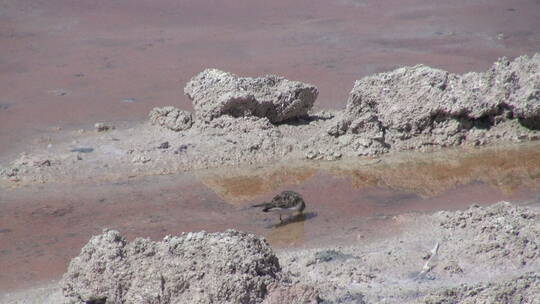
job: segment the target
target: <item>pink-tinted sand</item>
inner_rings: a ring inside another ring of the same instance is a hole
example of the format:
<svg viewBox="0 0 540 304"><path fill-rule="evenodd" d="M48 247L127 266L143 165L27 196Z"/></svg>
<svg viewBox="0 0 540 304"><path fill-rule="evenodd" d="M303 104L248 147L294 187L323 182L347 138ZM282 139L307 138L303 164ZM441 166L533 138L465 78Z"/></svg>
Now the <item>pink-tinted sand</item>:
<svg viewBox="0 0 540 304"><path fill-rule="evenodd" d="M190 102L183 94L183 85L195 74L207 67L216 67L242 75L253 76L271 73L315 84L320 88L319 107L342 108L355 80L367 75L401 66L422 63L456 72L485 70L497 57L530 54L540 50L540 2L533 0L465 0L443 1L401 0L338 0L262 1L240 0L221 1L213 0L142 0L120 1L9 0L0 2L0 153L23 149L29 138L46 132L52 127L76 127L100 121L141 121L153 106L173 105L190 110Z"/></svg>

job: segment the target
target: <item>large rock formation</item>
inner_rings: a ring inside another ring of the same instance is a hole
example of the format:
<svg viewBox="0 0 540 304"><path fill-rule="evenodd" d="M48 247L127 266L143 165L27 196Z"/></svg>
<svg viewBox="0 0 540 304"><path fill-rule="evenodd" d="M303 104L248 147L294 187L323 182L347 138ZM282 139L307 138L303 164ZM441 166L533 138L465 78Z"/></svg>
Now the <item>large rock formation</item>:
<svg viewBox="0 0 540 304"><path fill-rule="evenodd" d="M95 304L102 303L238 303L250 304L263 302L277 304L273 299L287 297L287 303L316 303L319 297L313 288L286 284L281 281L281 269L277 258L267 242L263 239L250 234L229 230L223 233L185 233L177 237L166 237L160 242L139 238L129 243L115 230L106 230L103 234L92 237L88 244L83 247L80 255L72 260L61 284L65 295L71 303Z"/></svg>
<svg viewBox="0 0 540 304"><path fill-rule="evenodd" d="M279 76L271 75L257 78L243 77L215 69L206 69L191 79L186 85L184 91L187 96L192 100L195 111L196 119L203 122L208 122L220 116L227 115L234 117L240 117L249 115L268 118L273 123L279 123L299 117L306 116L313 105L318 95L318 90L315 86L295 81L291 81Z"/></svg>
<svg viewBox="0 0 540 304"><path fill-rule="evenodd" d="M381 153L390 150L416 149L426 146L451 146L463 143L483 144L500 138L513 140L526 139L538 135L530 130L540 130L540 53L532 57L524 56L517 58L513 61L503 58L493 64L491 69L483 73L470 73L459 75L421 65L401 68L393 71L363 78L355 83L342 118L328 130L329 134L337 137L346 134L361 135L362 147L371 149L367 154Z"/></svg>

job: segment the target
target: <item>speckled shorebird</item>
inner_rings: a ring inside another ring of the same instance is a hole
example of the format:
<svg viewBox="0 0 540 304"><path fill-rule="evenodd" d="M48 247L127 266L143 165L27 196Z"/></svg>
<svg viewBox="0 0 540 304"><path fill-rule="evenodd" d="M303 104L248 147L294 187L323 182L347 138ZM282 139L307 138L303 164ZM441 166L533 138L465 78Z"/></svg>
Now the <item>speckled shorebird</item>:
<svg viewBox="0 0 540 304"><path fill-rule="evenodd" d="M292 191L284 191L277 195L269 202L254 205L251 207L263 207L262 212L271 212L279 214L280 222L282 222L282 215L286 215L301 214L305 208L305 204L304 200L300 194L296 192Z"/></svg>

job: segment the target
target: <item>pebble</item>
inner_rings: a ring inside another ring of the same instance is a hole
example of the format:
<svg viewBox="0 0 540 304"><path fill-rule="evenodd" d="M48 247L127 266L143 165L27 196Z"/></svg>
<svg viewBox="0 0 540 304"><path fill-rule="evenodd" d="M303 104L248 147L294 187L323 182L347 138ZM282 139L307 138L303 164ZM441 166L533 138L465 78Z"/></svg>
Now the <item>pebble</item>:
<svg viewBox="0 0 540 304"><path fill-rule="evenodd" d="M132 160L133 163L141 163L143 164L148 162L151 161L151 158L148 157L143 155L137 155L133 157Z"/></svg>
<svg viewBox="0 0 540 304"><path fill-rule="evenodd" d="M166 141L162 143L158 146L158 149L168 149L170 146L168 141Z"/></svg>
<svg viewBox="0 0 540 304"><path fill-rule="evenodd" d="M71 152L86 153L90 153L94 151L94 149L90 147L77 147L79 148L74 148L69 151Z"/></svg>
<svg viewBox="0 0 540 304"><path fill-rule="evenodd" d="M317 153L312 151L310 151L306 153L305 156L308 159L315 159L317 157Z"/></svg>
<svg viewBox="0 0 540 304"><path fill-rule="evenodd" d="M116 128L112 125L100 122L94 125L95 130L98 132L103 132L115 129Z"/></svg>

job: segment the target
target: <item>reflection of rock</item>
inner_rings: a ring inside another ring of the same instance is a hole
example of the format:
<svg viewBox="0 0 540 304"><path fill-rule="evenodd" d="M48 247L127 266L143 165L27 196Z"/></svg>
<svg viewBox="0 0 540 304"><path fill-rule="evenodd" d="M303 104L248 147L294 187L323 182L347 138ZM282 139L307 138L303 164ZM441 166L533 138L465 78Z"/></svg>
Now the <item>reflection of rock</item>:
<svg viewBox="0 0 540 304"><path fill-rule="evenodd" d="M343 117L327 130L330 135L358 134L362 143L357 145L360 152L367 154L377 154L393 150L403 150L427 148L435 146L443 147L464 144L481 144L503 140L519 141L529 139L537 139L540 125L540 53L532 57L524 56L517 58L513 61L504 58L494 63L493 67L485 73L470 73L459 75L421 65L397 69L391 72L366 77L356 82L349 98Z"/></svg>
<svg viewBox="0 0 540 304"><path fill-rule="evenodd" d="M312 177L316 174L316 169L303 167L295 168L281 167L277 168L256 170L227 170L226 172L214 171L210 173L199 175L200 180L214 191L227 202L234 204L253 199L258 196L273 192L285 185L299 184Z"/></svg>
<svg viewBox="0 0 540 304"><path fill-rule="evenodd" d="M274 124L298 117L306 116L313 105L318 95L318 90L315 86L296 81L292 81L274 75L270 75L258 78L242 77L215 69L207 69L193 77L186 85L184 92L193 102L197 120L208 122L223 115L227 115L235 117L249 116L266 117Z"/></svg>
<svg viewBox="0 0 540 304"><path fill-rule="evenodd" d="M184 111L171 106L166 107L152 109L149 114L150 123L154 125L158 125L174 131L181 131L189 129L193 125L192 116L190 112Z"/></svg>
<svg viewBox="0 0 540 304"><path fill-rule="evenodd" d="M320 170L345 178L350 178L354 188L371 187L383 187L410 192L426 197L434 196L456 187L478 181L488 184L506 193L510 193L521 187L533 189L540 188L540 143L531 143L518 146L475 149L468 150L465 154L463 150L442 151L430 154L418 153L410 153L373 161L352 161L348 160L316 164L306 163L297 167L287 167L283 166L253 170L239 169L224 172L218 171L199 175L201 181L229 203L236 204L268 194L280 189L285 185L300 184L313 177Z"/></svg>
<svg viewBox="0 0 540 304"><path fill-rule="evenodd" d="M416 193L423 196L433 196L458 186L480 181L493 186L508 194L521 187L534 188L540 187L540 150L538 144L531 144L515 148L510 147L490 148L469 151L465 154L461 151L451 151L435 153L431 155L421 154L402 156L405 159L389 158L384 162L370 166L354 168L354 165L334 166L333 172L344 177L351 176L354 187L358 188L374 186L387 187Z"/></svg>

